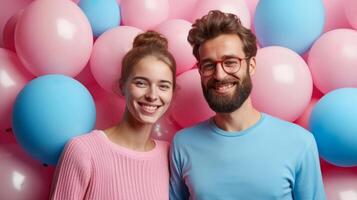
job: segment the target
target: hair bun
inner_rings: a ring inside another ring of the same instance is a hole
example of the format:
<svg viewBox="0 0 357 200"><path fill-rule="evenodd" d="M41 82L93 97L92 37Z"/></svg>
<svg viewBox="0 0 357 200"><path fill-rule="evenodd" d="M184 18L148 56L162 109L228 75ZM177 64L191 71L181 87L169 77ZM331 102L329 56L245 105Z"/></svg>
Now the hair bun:
<svg viewBox="0 0 357 200"><path fill-rule="evenodd" d="M140 47L148 46L155 47L162 49L167 49L168 47L168 42L166 38L164 36L157 32L153 31L147 31L145 32L140 34L135 37L133 44L133 48Z"/></svg>

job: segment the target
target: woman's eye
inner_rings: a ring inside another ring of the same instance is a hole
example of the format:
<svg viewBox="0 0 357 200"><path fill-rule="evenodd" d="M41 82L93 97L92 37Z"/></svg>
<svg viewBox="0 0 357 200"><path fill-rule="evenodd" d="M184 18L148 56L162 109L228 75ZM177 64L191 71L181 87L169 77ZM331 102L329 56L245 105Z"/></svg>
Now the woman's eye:
<svg viewBox="0 0 357 200"><path fill-rule="evenodd" d="M136 83L135 81L135 85L138 87L142 87L140 88L145 87L146 87L147 84L146 83L141 81L137 81Z"/></svg>
<svg viewBox="0 0 357 200"><path fill-rule="evenodd" d="M168 85L161 85L158 87L162 90L169 90L171 87Z"/></svg>

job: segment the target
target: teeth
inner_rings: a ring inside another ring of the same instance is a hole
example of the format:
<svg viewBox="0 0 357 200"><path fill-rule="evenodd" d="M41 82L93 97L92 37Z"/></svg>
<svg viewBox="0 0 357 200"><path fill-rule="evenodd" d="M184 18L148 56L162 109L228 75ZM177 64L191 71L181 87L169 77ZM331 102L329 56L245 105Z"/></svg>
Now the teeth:
<svg viewBox="0 0 357 200"><path fill-rule="evenodd" d="M150 113L155 112L158 107L159 106L146 105L142 104L141 106L145 111L150 112Z"/></svg>
<svg viewBox="0 0 357 200"><path fill-rule="evenodd" d="M217 90L222 91L227 89L233 87L234 84L230 83L226 84L225 84L217 86L216 87Z"/></svg>

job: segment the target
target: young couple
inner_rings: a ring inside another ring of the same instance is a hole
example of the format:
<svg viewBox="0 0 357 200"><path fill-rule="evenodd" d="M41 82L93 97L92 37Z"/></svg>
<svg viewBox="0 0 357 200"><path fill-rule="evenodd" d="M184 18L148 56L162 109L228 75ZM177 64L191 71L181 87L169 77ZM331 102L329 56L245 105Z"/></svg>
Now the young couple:
<svg viewBox="0 0 357 200"><path fill-rule="evenodd" d="M126 100L126 110L122 121L115 126L105 130L96 130L73 139L66 145L56 171L50 199L149 200L185 199L210 200L216 199L229 200L293 200L325 200L316 143L312 135L301 127L281 120L256 110L251 103L250 94L252 87L251 77L256 69L255 57L257 52L256 39L250 30L243 27L237 16L212 10L205 16L195 21L189 33L188 40L193 47L193 53L197 60L197 65L200 74L203 93L208 104L216 113L212 118L177 133L170 147L168 143L151 139L150 135L153 125L168 108L173 96L175 87L175 60L167 49L167 40L158 33L149 31L139 35L134 40L133 47L123 59L121 76L118 86Z"/></svg>

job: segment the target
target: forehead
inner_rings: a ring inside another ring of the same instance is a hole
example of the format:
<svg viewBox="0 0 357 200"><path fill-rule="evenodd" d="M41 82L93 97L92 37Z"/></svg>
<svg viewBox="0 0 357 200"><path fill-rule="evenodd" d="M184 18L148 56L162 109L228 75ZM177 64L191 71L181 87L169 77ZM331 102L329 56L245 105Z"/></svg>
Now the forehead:
<svg viewBox="0 0 357 200"><path fill-rule="evenodd" d="M147 56L143 58L134 66L131 72L131 76L134 77L138 76L147 78L148 79L152 81L156 81L165 80L172 82L173 76L172 77L172 72L169 66L164 62L160 60L153 56Z"/></svg>
<svg viewBox="0 0 357 200"><path fill-rule="evenodd" d="M223 34L211 39L206 41L200 46L199 50L200 60L209 58L214 59L218 59L224 56L225 55L234 55L240 57L244 57L243 46L243 44L241 40L238 35L234 34Z"/></svg>

